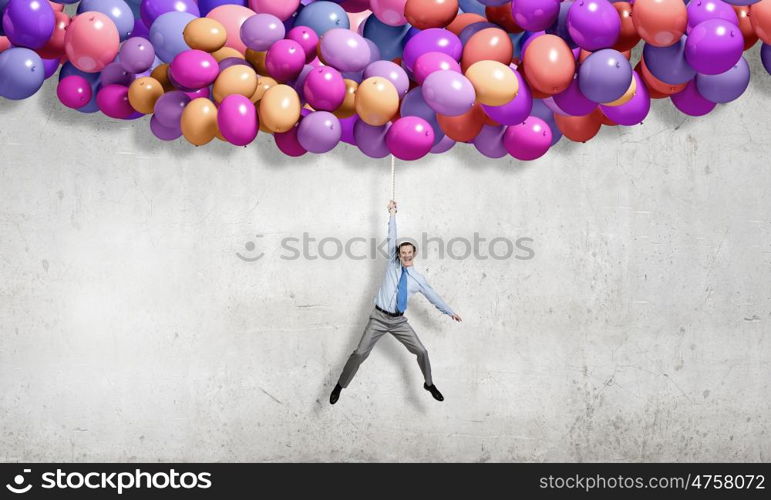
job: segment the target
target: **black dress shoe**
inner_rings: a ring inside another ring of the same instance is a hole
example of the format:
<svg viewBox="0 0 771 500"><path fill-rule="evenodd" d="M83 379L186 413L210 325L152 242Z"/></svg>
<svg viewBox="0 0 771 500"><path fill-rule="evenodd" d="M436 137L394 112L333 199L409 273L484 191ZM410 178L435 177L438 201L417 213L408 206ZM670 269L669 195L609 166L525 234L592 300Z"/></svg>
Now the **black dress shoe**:
<svg viewBox="0 0 771 500"><path fill-rule="evenodd" d="M342 387L338 384L337 383L331 394L330 395L329 402L334 405L338 400L342 389Z"/></svg>
<svg viewBox="0 0 771 500"><path fill-rule="evenodd" d="M424 384L424 389L430 392L434 398L435 399L439 401L443 401L444 400L443 396L439 390L437 389L435 385L428 386L425 382Z"/></svg>

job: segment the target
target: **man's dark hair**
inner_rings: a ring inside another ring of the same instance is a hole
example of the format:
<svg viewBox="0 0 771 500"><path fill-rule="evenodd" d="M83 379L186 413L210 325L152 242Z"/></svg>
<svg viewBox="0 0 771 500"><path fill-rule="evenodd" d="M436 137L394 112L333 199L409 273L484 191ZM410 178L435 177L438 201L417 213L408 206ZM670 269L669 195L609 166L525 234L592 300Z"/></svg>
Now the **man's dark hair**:
<svg viewBox="0 0 771 500"><path fill-rule="evenodd" d="M407 241L405 241L398 245L395 258L397 259L395 260L399 260L399 257L400 251L402 247L407 245L412 246L413 250L413 254L417 254L417 248L415 244L411 242Z"/></svg>

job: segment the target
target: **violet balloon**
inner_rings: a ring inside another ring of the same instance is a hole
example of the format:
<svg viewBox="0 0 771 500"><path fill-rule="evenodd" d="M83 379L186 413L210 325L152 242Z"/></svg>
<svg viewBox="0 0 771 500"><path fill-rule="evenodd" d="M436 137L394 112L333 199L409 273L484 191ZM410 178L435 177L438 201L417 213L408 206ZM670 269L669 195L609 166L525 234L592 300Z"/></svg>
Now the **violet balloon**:
<svg viewBox="0 0 771 500"><path fill-rule="evenodd" d="M141 18L146 26L151 26L156 19L162 15L169 12L181 12L190 14L199 18L201 14L196 1L192 0L142 0L140 7L140 12Z"/></svg>
<svg viewBox="0 0 771 500"><path fill-rule="evenodd" d="M486 157L495 159L504 157L508 152L503 144L503 136L506 130L505 126L498 126L484 125L482 129L474 139L473 143L477 150Z"/></svg>
<svg viewBox="0 0 771 500"><path fill-rule="evenodd" d="M333 111L339 107L344 101L346 94L346 85L340 72L333 68L328 66L316 68L311 67L311 71L307 74L302 87L302 93L310 105L317 110Z"/></svg>
<svg viewBox="0 0 771 500"><path fill-rule="evenodd" d="M42 60L39 55L30 49L23 47L12 47L0 53L0 96L14 100L25 99L35 94L41 87L45 78L45 73Z"/></svg>
<svg viewBox="0 0 771 500"><path fill-rule="evenodd" d="M52 35L55 27L55 17L53 9L47 1L29 0L11 0L6 7L2 15L2 26L6 36L14 46L35 49L43 47Z"/></svg>
<svg viewBox="0 0 771 500"><path fill-rule="evenodd" d="M696 86L695 80L692 80L683 91L673 95L670 98L676 108L685 114L691 116L702 116L707 114L715 108L716 104L706 99L698 93Z"/></svg>
<svg viewBox="0 0 771 500"><path fill-rule="evenodd" d="M597 107L597 103L589 99L581 92L578 78L574 78L570 85L562 92L553 96L554 103L565 113L572 116L583 116L590 113Z"/></svg>
<svg viewBox="0 0 771 500"><path fill-rule="evenodd" d="M721 0L693 0L688 3L687 8L688 21L687 28L687 33L690 33L691 29L705 20L717 18L726 20L738 26L739 22L736 13L731 5Z"/></svg>
<svg viewBox="0 0 771 500"><path fill-rule="evenodd" d="M404 161L414 161L428 154L434 145L434 133L432 128L426 120L415 116L409 116L400 118L393 123L386 134L386 143L391 153L396 157Z"/></svg>
<svg viewBox="0 0 771 500"><path fill-rule="evenodd" d="M614 101L622 96L630 88L633 72L628 60L619 52L613 49L602 49L589 55L579 67L578 83L580 91L589 99L598 103L605 103Z"/></svg>
<svg viewBox="0 0 771 500"><path fill-rule="evenodd" d="M103 69L100 76L100 82L103 86L115 84L126 86L129 86L135 78L133 73L128 72L119 62L112 62Z"/></svg>
<svg viewBox="0 0 771 500"><path fill-rule="evenodd" d="M456 141L445 135L437 142L432 147L430 151L431 154L440 154L444 153L448 151L456 145Z"/></svg>
<svg viewBox="0 0 771 500"><path fill-rule="evenodd" d="M473 85L464 75L451 71L439 71L431 74L426 78L421 88L424 101L437 113L449 116L457 116L465 113L471 109L474 104L476 97Z"/></svg>
<svg viewBox="0 0 771 500"><path fill-rule="evenodd" d="M277 17L270 14L262 13L250 17L241 25L240 32L241 39L246 46L251 49L257 51L266 51L276 42L285 37L285 28L282 21Z"/></svg>
<svg viewBox="0 0 771 500"><path fill-rule="evenodd" d="M695 77L696 72L688 63L685 58L686 38L684 35L677 43L667 47L656 47L646 43L643 50L643 56L646 66L653 76L662 81L671 85L678 85L689 81Z"/></svg>
<svg viewBox="0 0 771 500"><path fill-rule="evenodd" d="M715 103L726 103L735 100L743 94L749 85L750 79L750 69L746 60L742 56L738 63L727 71L717 75L710 75L698 74L695 81L698 93L706 99Z"/></svg>
<svg viewBox="0 0 771 500"><path fill-rule="evenodd" d="M326 153L331 150L340 142L341 134L341 127L338 118L331 113L326 111L317 111L309 114L303 118L298 127L297 137L300 144L307 151L318 154Z"/></svg>
<svg viewBox="0 0 771 500"><path fill-rule="evenodd" d="M405 45L402 57L403 62L405 66L409 71L413 71L414 65L417 58L426 53L431 52L441 52L447 54L457 61L461 58L463 47L459 38L447 29L431 28L419 32L411 38Z"/></svg>
<svg viewBox="0 0 771 500"><path fill-rule="evenodd" d="M740 29L735 25L723 19L709 19L700 23L693 28L687 38L685 48L685 57L690 66L699 73L713 75L725 72L738 62L744 50L744 40Z"/></svg>
<svg viewBox="0 0 771 500"><path fill-rule="evenodd" d="M225 97L222 101L218 109L217 116L217 121L220 132L225 139L232 144L238 146L244 146L252 142L257 135L259 129L257 113L255 106L247 97L237 94L232 94Z"/></svg>
<svg viewBox="0 0 771 500"><path fill-rule="evenodd" d="M152 44L148 39L140 37L133 37L126 40L122 45L119 51L118 60L127 72L135 74L144 72L151 68L155 60L155 51Z"/></svg>
<svg viewBox="0 0 771 500"><path fill-rule="evenodd" d="M152 115L150 122L150 128L152 133L159 139L165 141L171 141L179 138L182 134L180 126L172 127L168 127L161 124L156 115Z"/></svg>
<svg viewBox="0 0 771 500"><path fill-rule="evenodd" d="M362 71L371 62L371 50L365 39L356 33L347 29L335 28L326 32L321 39L320 48L321 57L326 64L333 66L341 72L355 72Z"/></svg>
<svg viewBox="0 0 771 500"><path fill-rule="evenodd" d="M356 145L356 142L354 134L354 128L357 121L359 121L357 114L346 118L339 119L340 124L341 128L341 142L348 143L346 144Z"/></svg>
<svg viewBox="0 0 771 500"><path fill-rule="evenodd" d="M386 142L386 135L391 125L390 123L380 126L374 126L368 124L362 120L358 120L354 126L354 135L357 146L364 154L372 158L383 158L389 155L390 151Z"/></svg>
<svg viewBox="0 0 771 500"><path fill-rule="evenodd" d="M600 106L602 113L608 118L619 125L630 126L642 123L649 113L651 104L648 90L639 74L635 71L633 75L636 82L636 91L631 100L619 106Z"/></svg>
<svg viewBox="0 0 771 500"><path fill-rule="evenodd" d="M763 66L767 72L771 75L771 45L763 43L760 50L761 59Z"/></svg>
<svg viewBox="0 0 771 500"><path fill-rule="evenodd" d="M521 72L515 71L519 86L518 92L514 99L508 103L501 106L492 106L482 105L482 109L489 117L502 125L513 125L521 122L530 115L533 105L533 101L532 94L529 87L520 73Z"/></svg>
<svg viewBox="0 0 771 500"><path fill-rule="evenodd" d="M573 3L569 10L567 20L568 32L575 43L582 48L589 51L595 51L600 49L612 47L616 42L620 34L621 22L617 11L608 0L581 0Z"/></svg>
<svg viewBox="0 0 771 500"><path fill-rule="evenodd" d="M184 92L176 90L163 94L156 102L154 109L155 116L158 120L160 124L166 127L171 128L179 127L181 117L184 107L192 100Z"/></svg>
<svg viewBox="0 0 771 500"><path fill-rule="evenodd" d="M512 5L512 16L518 25L524 29L531 32L544 30L552 26L557 19L560 9L560 0L516 0Z"/></svg>
<svg viewBox="0 0 771 500"><path fill-rule="evenodd" d="M362 79L366 79L372 77L382 77L390 81L396 89L399 95L400 99L410 90L410 80L405 71L402 67L390 61L381 60L372 63L367 66L363 74Z"/></svg>

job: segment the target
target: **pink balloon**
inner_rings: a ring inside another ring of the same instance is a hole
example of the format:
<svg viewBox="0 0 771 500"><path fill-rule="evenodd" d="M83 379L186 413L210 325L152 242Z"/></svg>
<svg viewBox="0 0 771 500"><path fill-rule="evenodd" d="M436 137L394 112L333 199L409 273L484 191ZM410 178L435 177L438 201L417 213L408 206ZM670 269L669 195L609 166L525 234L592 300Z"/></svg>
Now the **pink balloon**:
<svg viewBox="0 0 771 500"><path fill-rule="evenodd" d="M320 40L315 31L305 26L296 26L287 33L286 38L298 42L305 52L306 56L306 63L310 63L317 57L317 48Z"/></svg>
<svg viewBox="0 0 771 500"><path fill-rule="evenodd" d="M60 101L66 106L75 109L82 108L90 102L92 97L92 90L90 84L84 77L77 75L71 75L64 78L58 83L57 90L57 95Z"/></svg>
<svg viewBox="0 0 771 500"><path fill-rule="evenodd" d="M534 160L544 155L548 150L551 144L552 138L552 133L550 128L546 122L539 118L534 116L529 116L525 121L520 124L507 127L503 137L504 146L508 153L515 158L524 161Z"/></svg>
<svg viewBox="0 0 771 500"><path fill-rule="evenodd" d="M300 0L249 0L249 6L254 12L271 14L283 21L287 20L297 9L300 3Z"/></svg>
<svg viewBox="0 0 771 500"><path fill-rule="evenodd" d="M205 87L213 83L219 72L219 67L216 59L208 53L200 50L185 50L175 56L170 65L169 70L173 79L182 86L189 89L197 89Z"/></svg>
<svg viewBox="0 0 771 500"><path fill-rule="evenodd" d="M112 118L121 119L125 119L130 117L136 112L131 106L128 99L128 87L120 85L114 84L103 87L99 90L96 97L96 102L99 109L106 115Z"/></svg>
<svg viewBox="0 0 771 500"><path fill-rule="evenodd" d="M211 93L209 86L198 89L193 91L184 92L191 100L201 97L205 98L209 98Z"/></svg>
<svg viewBox="0 0 771 500"><path fill-rule="evenodd" d="M412 161L421 158L429 153L433 146L435 135L432 127L425 119L415 116L407 116L397 119L388 130L386 137L386 143L391 153L398 158L405 161Z"/></svg>
<svg viewBox="0 0 771 500"><path fill-rule="evenodd" d="M246 45L241 41L240 34L240 28L246 19L256 14L252 9L239 5L226 4L215 8L208 13L206 17L219 21L226 29L227 35L227 40L225 46L233 48L244 54L246 50Z"/></svg>
<svg viewBox="0 0 771 500"><path fill-rule="evenodd" d="M252 142L255 138L259 129L258 119L255 106L247 97L237 94L232 94L224 98L218 110L217 119L220 132L225 139L232 144L239 146L244 146Z"/></svg>
<svg viewBox="0 0 771 500"><path fill-rule="evenodd" d="M425 79L433 72L441 70L448 70L462 73L461 68L457 61L449 55L439 52L428 52L418 57L414 63L413 70L414 79L418 84L422 85Z"/></svg>
<svg viewBox="0 0 771 500"><path fill-rule="evenodd" d="M308 152L300 145L297 135L298 129L297 125L288 131L283 133L274 133L274 139L277 146L285 155L292 157L300 157Z"/></svg>
<svg viewBox="0 0 771 500"><path fill-rule="evenodd" d="M376 17L385 24L392 26L402 26L408 23L404 15L405 11L405 7L407 0L370 0L370 8Z"/></svg>
<svg viewBox="0 0 771 500"><path fill-rule="evenodd" d="M119 50L120 39L118 31L114 23L107 15L93 11L87 11L73 18L66 31L64 45L66 54L70 62L79 70L91 73L100 71L108 64L113 61Z"/></svg>
<svg viewBox="0 0 771 500"><path fill-rule="evenodd" d="M299 43L292 40L282 39L274 43L266 53L265 64L269 74L273 78L282 83L295 79L300 73L305 65L306 55L302 47Z"/></svg>
<svg viewBox="0 0 771 500"><path fill-rule="evenodd" d="M324 66L314 69L309 72L305 79L303 87L303 95L310 105L315 109L320 110L333 111L339 107L344 101L346 94L346 85L340 72L333 68L328 66Z"/></svg>

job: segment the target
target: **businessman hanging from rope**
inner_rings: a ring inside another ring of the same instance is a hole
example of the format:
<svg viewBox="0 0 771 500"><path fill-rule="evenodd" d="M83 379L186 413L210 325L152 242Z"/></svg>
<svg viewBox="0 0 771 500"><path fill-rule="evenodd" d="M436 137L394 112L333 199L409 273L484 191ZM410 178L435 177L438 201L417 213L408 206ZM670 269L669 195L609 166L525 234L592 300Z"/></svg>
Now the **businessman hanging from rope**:
<svg viewBox="0 0 771 500"><path fill-rule="evenodd" d="M408 241L397 245L396 214L398 208L394 199L395 175L394 165L392 157L392 199L387 206L389 214L388 231L387 239L389 259L384 279L374 300L374 306L357 348L350 356L329 399L332 405L338 401L342 389L348 386L361 364L369 355L376 342L386 333L390 333L400 341L415 356L424 377L424 387L437 401L444 401L443 396L433 382L428 354L426 349L404 315L410 295L420 292L439 310L456 321L462 321L430 286L423 275L416 271L413 265L416 254L416 246Z"/></svg>

